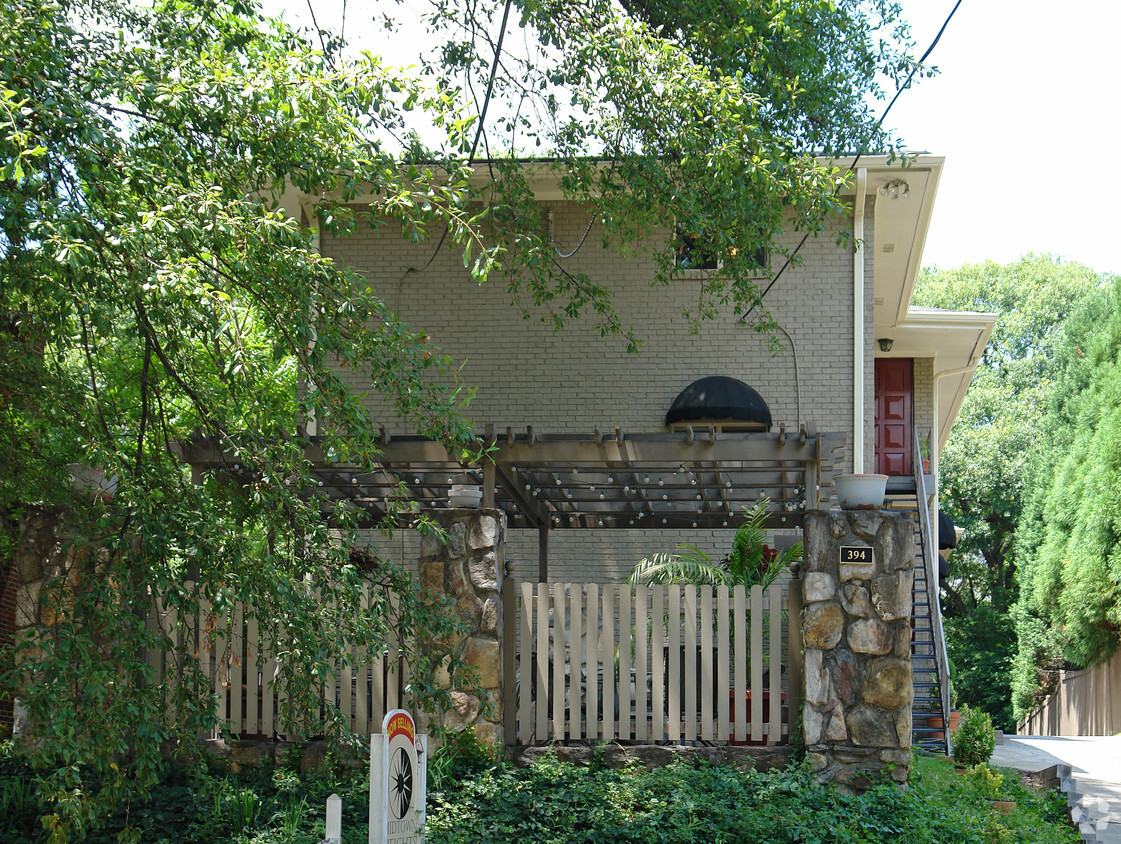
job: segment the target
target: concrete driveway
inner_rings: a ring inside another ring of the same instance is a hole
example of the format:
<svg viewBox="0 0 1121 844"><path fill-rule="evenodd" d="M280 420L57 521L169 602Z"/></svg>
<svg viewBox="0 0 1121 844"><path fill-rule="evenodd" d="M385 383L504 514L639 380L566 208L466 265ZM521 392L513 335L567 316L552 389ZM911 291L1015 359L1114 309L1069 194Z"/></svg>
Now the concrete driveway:
<svg viewBox="0 0 1121 844"><path fill-rule="evenodd" d="M1003 744L996 746L991 761L993 765L1016 768L1024 771L1037 772L1057 764L1069 765L1073 774L1094 781L1121 784L1121 736L1091 737L1064 737L1006 736Z"/></svg>
<svg viewBox="0 0 1121 844"><path fill-rule="evenodd" d="M1121 736L1074 737L1007 736L1001 745L996 746L989 764L1035 773L1054 767L1053 781L1067 796L1072 818L1088 844L1121 844Z"/></svg>

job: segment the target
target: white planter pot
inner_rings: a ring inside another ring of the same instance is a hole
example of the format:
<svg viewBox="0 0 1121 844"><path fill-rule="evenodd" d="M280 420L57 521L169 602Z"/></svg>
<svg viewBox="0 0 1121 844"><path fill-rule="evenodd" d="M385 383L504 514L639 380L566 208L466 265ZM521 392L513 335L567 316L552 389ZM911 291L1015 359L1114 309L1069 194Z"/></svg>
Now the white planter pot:
<svg viewBox="0 0 1121 844"><path fill-rule="evenodd" d="M834 477L834 485L840 507L847 510L880 508L883 504L888 476L880 474L841 474Z"/></svg>

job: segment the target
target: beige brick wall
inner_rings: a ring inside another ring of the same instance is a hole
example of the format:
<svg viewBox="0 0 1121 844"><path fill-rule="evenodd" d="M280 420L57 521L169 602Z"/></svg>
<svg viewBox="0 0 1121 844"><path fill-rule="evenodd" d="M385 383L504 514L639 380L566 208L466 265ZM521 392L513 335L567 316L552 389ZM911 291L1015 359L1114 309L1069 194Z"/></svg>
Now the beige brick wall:
<svg viewBox="0 0 1121 844"><path fill-rule="evenodd" d="M711 375L729 375L752 385L770 406L775 424L797 424L793 357L780 334L783 352L772 357L767 337L741 325L728 306L693 335L682 311L695 305L700 281L680 279L665 287L652 287L653 261L644 254L624 256L603 248L600 226L594 224L580 251L561 265L609 288L623 325L633 326L643 343L639 354L627 354L620 339L599 337L590 314L572 321L558 334L540 320L549 313L532 308L529 320L511 303L505 281L497 275L481 286L471 281L457 249L446 245L426 268L435 244L412 244L392 225L343 239L322 237L323 253L362 272L376 291L414 327L426 330L431 340L463 364L458 374L464 384L478 388L467 414L480 430L487 423L546 433L591 432L594 425L632 432L663 431L664 414L678 393L694 380ZM790 267L768 295L765 304L797 345L801 392L801 418L827 430L853 435L852 339L853 252L835 242L839 230L851 231L851 218L838 219L819 237L807 240L799 266ZM721 558L732 543L730 531L646 532L615 530L552 532L550 540L551 579L612 581L624 576L642 556L688 541ZM873 443L873 200L866 209L865 314L865 447L870 466ZM552 202L554 236L561 251L573 250L588 226L589 214L574 203ZM537 532L510 530L507 556L518 563L518 579L536 575ZM367 398L373 412L392 433L408 430L375 395ZM356 390L369 390L358 373L350 376ZM416 558L410 549L395 551L407 562ZM791 233L786 240L791 247L801 237ZM842 465L851 468L851 452Z"/></svg>
<svg viewBox="0 0 1121 844"><path fill-rule="evenodd" d="M928 437L934 425L934 358L916 358L914 362L914 423L921 437Z"/></svg>
<svg viewBox="0 0 1121 844"><path fill-rule="evenodd" d="M700 377L717 374L734 376L754 386L769 404L776 423L796 423L793 363L789 350L772 358L765 337L741 325L728 308L693 336L681 312L695 303L700 282L680 279L666 288L651 288L652 262L644 256L625 257L603 249L596 225L575 257L562 263L567 269L583 271L610 290L623 324L633 326L644 342L639 355L627 355L620 339L599 337L589 317L573 321L558 334L538 320L545 312L535 308L528 321L510 301L504 280L496 276L481 286L470 281L457 250L446 246L427 269L413 273L432 256L433 244L412 244L388 225L376 233L368 231L346 239L323 238L323 253L357 268L410 325L427 330L430 338L463 364L461 381L479 388L468 414L480 428L488 422L519 428L530 425L543 432L590 432L595 424L645 432L661 430L666 410L681 389ZM803 265L789 269L765 300L776 320L788 330L798 347L802 394L802 416L826 429L852 433L852 373L851 361L852 254L833 242L838 227L852 225L850 220L837 220L832 230L809 240L802 251ZM588 215L573 203L553 203L556 240L562 249L572 249L587 226ZM867 261L866 331L868 402L872 399L872 269ZM405 430L374 396L369 403L392 432ZM870 420L864 436L871 445ZM357 374L355 387L367 389Z"/></svg>

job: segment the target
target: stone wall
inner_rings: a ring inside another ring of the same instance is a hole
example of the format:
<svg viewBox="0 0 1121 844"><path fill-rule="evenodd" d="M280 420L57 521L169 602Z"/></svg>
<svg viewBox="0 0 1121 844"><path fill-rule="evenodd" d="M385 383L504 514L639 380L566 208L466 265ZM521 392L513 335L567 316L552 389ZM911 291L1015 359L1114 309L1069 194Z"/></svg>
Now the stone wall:
<svg viewBox="0 0 1121 844"><path fill-rule="evenodd" d="M433 513L446 535L442 539L430 534L422 537L419 566L421 583L426 589L450 597L467 629L457 640L443 643L448 652L457 654L477 671L478 690L456 689L452 691L452 709L440 715L442 726L454 732L471 725L479 739L495 747L502 746L501 713L501 652L502 608L500 594L504 565L505 515L499 510L455 509ZM419 728L425 729L426 721L418 712Z"/></svg>
<svg viewBox="0 0 1121 844"><path fill-rule="evenodd" d="M808 757L819 782L835 784L843 790L864 790L881 774L889 774L896 783L905 784L909 780L913 693L910 648L914 548L911 522L901 515L882 511L814 511L806 514L803 636L805 697L803 728ZM840 563L842 545L872 549L872 560L866 564Z"/></svg>

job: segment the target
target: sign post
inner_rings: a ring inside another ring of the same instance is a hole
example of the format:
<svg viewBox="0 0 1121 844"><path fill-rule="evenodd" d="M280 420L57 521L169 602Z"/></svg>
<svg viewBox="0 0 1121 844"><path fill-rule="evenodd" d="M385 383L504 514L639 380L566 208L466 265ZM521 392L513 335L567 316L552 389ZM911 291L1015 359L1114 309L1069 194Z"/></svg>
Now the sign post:
<svg viewBox="0 0 1121 844"><path fill-rule="evenodd" d="M383 721L382 733L371 735L369 827L369 844L411 844L423 842L426 796L427 736L417 736L414 719L406 710L395 709L387 713Z"/></svg>

